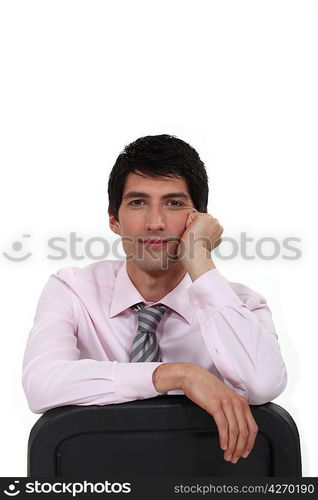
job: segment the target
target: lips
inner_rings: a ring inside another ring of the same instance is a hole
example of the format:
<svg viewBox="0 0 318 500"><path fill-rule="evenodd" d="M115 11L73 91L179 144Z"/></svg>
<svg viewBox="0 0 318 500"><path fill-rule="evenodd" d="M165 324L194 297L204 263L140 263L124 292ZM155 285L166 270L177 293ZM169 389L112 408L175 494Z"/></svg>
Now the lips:
<svg viewBox="0 0 318 500"><path fill-rule="evenodd" d="M168 243L164 240L160 240L156 239L158 240L144 240L143 243L145 246L154 247L160 247Z"/></svg>
<svg viewBox="0 0 318 500"><path fill-rule="evenodd" d="M138 243L150 245L148 244L165 244L171 242L175 242L179 243L180 241L180 237L174 236L166 236L168 237L161 238L157 237L159 238L153 237L155 238L148 238L138 237L137 240Z"/></svg>
<svg viewBox="0 0 318 500"><path fill-rule="evenodd" d="M147 239L149 240L144 240L144 243L152 243L150 244L157 243L167 243L167 241L166 240L158 239Z"/></svg>

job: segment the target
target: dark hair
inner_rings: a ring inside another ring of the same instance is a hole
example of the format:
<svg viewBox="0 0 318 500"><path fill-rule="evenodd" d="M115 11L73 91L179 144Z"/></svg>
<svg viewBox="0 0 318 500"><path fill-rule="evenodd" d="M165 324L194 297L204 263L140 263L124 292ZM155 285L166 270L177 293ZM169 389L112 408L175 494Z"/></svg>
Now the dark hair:
<svg viewBox="0 0 318 500"><path fill-rule="evenodd" d="M127 175L137 171L146 175L154 177L183 177L186 181L189 193L196 209L200 212L207 212L208 194L208 177L204 164L201 160L196 150L187 143L175 136L164 134L160 135L148 136L139 138L125 147L118 157L109 176L108 187L109 204L108 211L109 215L113 215L118 221L118 211L121 203Z"/></svg>

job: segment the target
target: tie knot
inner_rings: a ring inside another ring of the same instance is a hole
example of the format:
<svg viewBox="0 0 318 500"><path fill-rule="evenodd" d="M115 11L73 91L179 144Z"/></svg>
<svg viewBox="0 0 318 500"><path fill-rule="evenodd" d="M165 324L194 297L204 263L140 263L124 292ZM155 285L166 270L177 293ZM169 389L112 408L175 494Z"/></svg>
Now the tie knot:
<svg viewBox="0 0 318 500"><path fill-rule="evenodd" d="M152 306L146 307L144 303L142 302L130 307L132 309L138 312L138 327L139 331L150 332L155 332L158 325L164 314L168 308L166 305L160 303Z"/></svg>

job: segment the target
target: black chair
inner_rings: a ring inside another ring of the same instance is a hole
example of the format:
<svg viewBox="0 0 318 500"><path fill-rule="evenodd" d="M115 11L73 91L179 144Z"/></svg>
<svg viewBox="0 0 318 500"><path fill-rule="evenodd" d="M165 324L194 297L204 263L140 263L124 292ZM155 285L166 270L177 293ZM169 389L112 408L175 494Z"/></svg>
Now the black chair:
<svg viewBox="0 0 318 500"><path fill-rule="evenodd" d="M213 419L207 412L182 395L165 395L149 399L102 406L64 406L47 411L36 423L31 430L28 445L28 477L98 478L107 476L150 477L301 477L301 460L299 436L296 425L290 415L281 407L273 403L250 407L259 429L254 447L249 457L234 464L225 461L219 445L219 438L217 428Z"/></svg>

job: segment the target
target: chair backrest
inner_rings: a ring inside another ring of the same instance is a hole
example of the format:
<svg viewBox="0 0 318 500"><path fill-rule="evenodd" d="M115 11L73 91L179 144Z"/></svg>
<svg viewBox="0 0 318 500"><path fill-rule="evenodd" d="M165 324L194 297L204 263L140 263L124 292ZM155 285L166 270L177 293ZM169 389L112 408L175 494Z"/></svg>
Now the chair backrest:
<svg viewBox="0 0 318 500"><path fill-rule="evenodd" d="M59 407L48 411L37 421L31 431L28 444L28 477L56 477L99 478L103 476L156 477L301 477L301 460L299 436L296 425L290 415L281 407L273 403L250 407L259 429L254 447L249 457L234 464L225 461L219 445L218 431L213 418L204 410L182 395L166 395L149 399L102 406L69 406Z"/></svg>

